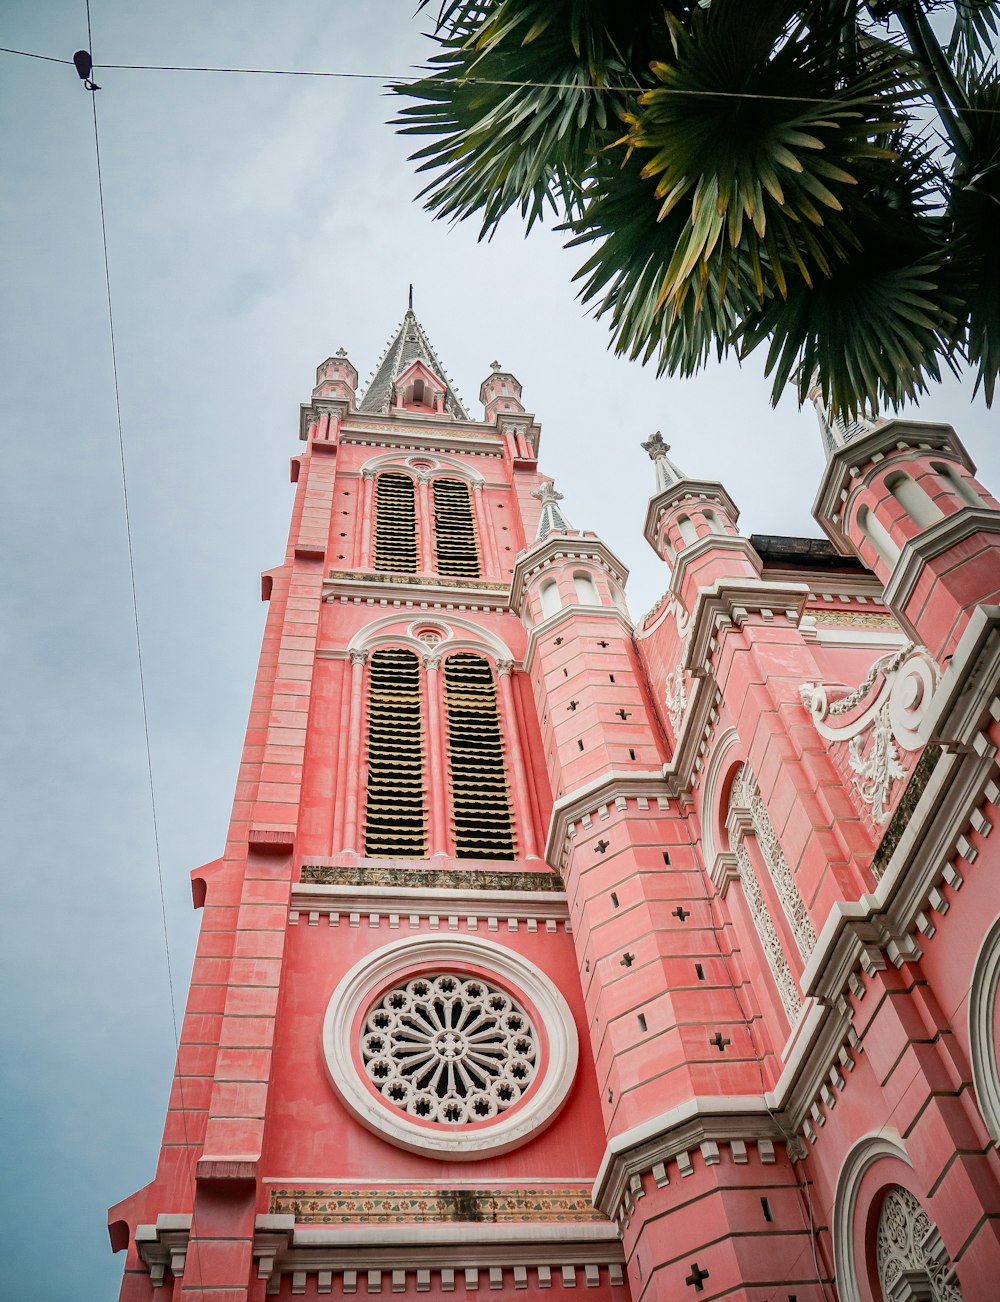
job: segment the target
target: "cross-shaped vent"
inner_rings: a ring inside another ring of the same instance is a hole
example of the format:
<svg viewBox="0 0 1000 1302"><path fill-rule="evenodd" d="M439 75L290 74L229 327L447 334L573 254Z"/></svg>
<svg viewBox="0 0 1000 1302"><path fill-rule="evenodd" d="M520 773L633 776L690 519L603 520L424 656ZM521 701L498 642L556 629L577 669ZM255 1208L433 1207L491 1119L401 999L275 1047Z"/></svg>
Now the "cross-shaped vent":
<svg viewBox="0 0 1000 1302"><path fill-rule="evenodd" d="M709 1276L710 1272L701 1268L696 1262L692 1263L690 1274L686 1277L685 1282L689 1286L693 1286L698 1293L704 1290L704 1282Z"/></svg>
<svg viewBox="0 0 1000 1302"><path fill-rule="evenodd" d="M723 1036L722 1031L717 1031L715 1035L710 1041L720 1052L724 1052L727 1046L731 1045L731 1040Z"/></svg>

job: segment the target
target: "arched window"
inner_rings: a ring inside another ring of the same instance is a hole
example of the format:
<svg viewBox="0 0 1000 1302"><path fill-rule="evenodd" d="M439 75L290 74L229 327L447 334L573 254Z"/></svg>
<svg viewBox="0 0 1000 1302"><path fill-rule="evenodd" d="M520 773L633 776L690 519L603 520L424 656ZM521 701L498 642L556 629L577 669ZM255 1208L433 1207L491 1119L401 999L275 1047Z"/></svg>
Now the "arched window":
<svg viewBox="0 0 1000 1302"><path fill-rule="evenodd" d="M720 519L714 511L706 508L703 512L703 516L711 532L720 534L725 532Z"/></svg>
<svg viewBox="0 0 1000 1302"><path fill-rule="evenodd" d="M697 532L693 523L688 516L682 515L677 518L678 527L683 545L685 547L697 542Z"/></svg>
<svg viewBox="0 0 1000 1302"><path fill-rule="evenodd" d="M437 568L438 574L461 577L481 577L481 571L476 533L469 486L465 481L449 479L436 479L433 484L434 521Z"/></svg>
<svg viewBox="0 0 1000 1302"><path fill-rule="evenodd" d="M379 475L376 484L374 568L378 570L412 573L418 569L418 552L414 484L412 479L405 475L390 472Z"/></svg>
<svg viewBox="0 0 1000 1302"><path fill-rule="evenodd" d="M900 1185L890 1185L886 1193L879 1218L876 1237L876 1263L881 1291L885 1302L894 1297L925 1298L938 1302L962 1302L962 1293L955 1279L952 1263L944 1251L940 1234L915 1195ZM910 1283L901 1293L895 1287L903 1275Z"/></svg>
<svg viewBox="0 0 1000 1302"><path fill-rule="evenodd" d="M425 824L426 820L423 751L422 692L420 663L415 653L398 647L376 650L371 657L368 702L368 776L365 833L365 854L372 857L417 858L426 855Z"/></svg>
<svg viewBox="0 0 1000 1302"><path fill-rule="evenodd" d="M857 522L864 535L874 548L879 557L890 570L894 567L900 556L900 551L887 531L875 515L867 507L862 506L857 513Z"/></svg>
<svg viewBox="0 0 1000 1302"><path fill-rule="evenodd" d="M578 603L584 605L596 605L601 604L596 585L592 576L585 571L574 572L573 579Z"/></svg>
<svg viewBox="0 0 1000 1302"><path fill-rule="evenodd" d="M543 618L547 618L561 609L561 600L556 580L551 578L544 581L540 586L539 592Z"/></svg>
<svg viewBox="0 0 1000 1302"><path fill-rule="evenodd" d="M985 504L969 482L960 475L954 467L946 463L932 463L932 469L938 473L952 492L968 506L981 507Z"/></svg>
<svg viewBox="0 0 1000 1302"><path fill-rule="evenodd" d="M943 513L921 486L905 472L900 471L886 477L886 487L903 509L921 529L926 528L943 518Z"/></svg>
<svg viewBox="0 0 1000 1302"><path fill-rule="evenodd" d="M509 860L515 859L515 845L504 758L504 749L493 677L489 661L473 653L455 653L445 661L445 697L448 737L448 752L454 836L457 858Z"/></svg>

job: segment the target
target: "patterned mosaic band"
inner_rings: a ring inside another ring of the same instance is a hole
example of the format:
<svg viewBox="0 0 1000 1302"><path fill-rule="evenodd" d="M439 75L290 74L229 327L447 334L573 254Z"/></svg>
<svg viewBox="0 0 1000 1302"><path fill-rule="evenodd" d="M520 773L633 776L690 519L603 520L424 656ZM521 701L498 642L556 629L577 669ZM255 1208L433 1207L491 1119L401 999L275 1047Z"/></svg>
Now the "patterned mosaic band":
<svg viewBox="0 0 1000 1302"><path fill-rule="evenodd" d="M304 865L301 874L302 883L329 885L434 888L455 888L466 890L549 892L565 890L562 878L555 872L522 872L484 869L477 871L450 869L440 870L384 867L361 864L351 867Z"/></svg>
<svg viewBox="0 0 1000 1302"><path fill-rule="evenodd" d="M897 621L890 615L879 613L868 613L832 610L827 611L810 609L806 612L813 616L817 624L821 625L895 629L899 628Z"/></svg>
<svg viewBox="0 0 1000 1302"><path fill-rule="evenodd" d="M605 1222L606 1218L593 1207L588 1186L564 1186L559 1188L527 1188L507 1191L408 1187L399 1189L349 1188L335 1190L308 1188L279 1188L271 1190L269 1211L273 1214L292 1214L300 1224L388 1224L466 1222L501 1223L544 1222L552 1223Z"/></svg>

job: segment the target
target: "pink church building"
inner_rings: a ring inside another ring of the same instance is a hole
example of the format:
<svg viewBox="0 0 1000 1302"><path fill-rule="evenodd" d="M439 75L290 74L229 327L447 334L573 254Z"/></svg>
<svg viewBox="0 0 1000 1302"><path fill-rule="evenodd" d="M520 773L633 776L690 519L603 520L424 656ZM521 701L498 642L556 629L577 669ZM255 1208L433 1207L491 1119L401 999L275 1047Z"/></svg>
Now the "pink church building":
<svg viewBox="0 0 1000 1302"><path fill-rule="evenodd" d="M728 489L678 467L659 433L646 440L652 489L643 534L664 563L664 596L637 624L625 605L626 568L595 532L574 527L538 461L540 430L515 377L496 362L480 388L481 418L468 415L411 308L359 399L357 370L343 349L320 365L290 473L297 488L285 558L261 580L268 615L227 842L220 857L191 875L201 928L158 1165L152 1182L109 1212L112 1247L126 1251L122 1302L241 1302L330 1296L589 1297L598 1302L982 1302L1000 1296L1000 1012L1000 835L990 838L1000 797L1000 511L951 426L901 419L844 424L817 407L827 458L813 512L826 540L742 534Z"/></svg>

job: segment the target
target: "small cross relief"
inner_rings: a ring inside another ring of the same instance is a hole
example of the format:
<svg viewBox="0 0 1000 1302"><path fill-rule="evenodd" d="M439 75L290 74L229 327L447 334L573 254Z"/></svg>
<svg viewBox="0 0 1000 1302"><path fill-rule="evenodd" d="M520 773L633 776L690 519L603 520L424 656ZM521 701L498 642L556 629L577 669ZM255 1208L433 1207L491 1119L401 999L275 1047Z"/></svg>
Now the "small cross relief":
<svg viewBox="0 0 1000 1302"><path fill-rule="evenodd" d="M610 846L610 842L602 838L595 844L595 848L599 853L604 854Z"/></svg>
<svg viewBox="0 0 1000 1302"><path fill-rule="evenodd" d="M720 1052L724 1052L727 1047L731 1044L731 1039L724 1037L721 1031L717 1031L715 1035L710 1041Z"/></svg>
<svg viewBox="0 0 1000 1302"><path fill-rule="evenodd" d="M672 915L678 918L683 924L690 915L690 911L684 909L683 905L678 905L676 909L674 910Z"/></svg>
<svg viewBox="0 0 1000 1302"><path fill-rule="evenodd" d="M616 712L619 717L624 721L628 719L632 715L628 711L622 708Z"/></svg>
<svg viewBox="0 0 1000 1302"><path fill-rule="evenodd" d="M605 640L599 640L598 645L602 648L607 649L611 644Z"/></svg>
<svg viewBox="0 0 1000 1302"><path fill-rule="evenodd" d="M563 640L562 636L557 636L554 640L554 645L558 647L562 644Z"/></svg>
<svg viewBox="0 0 1000 1302"><path fill-rule="evenodd" d="M620 964L626 968L630 968L634 962L635 956L627 950L621 957Z"/></svg>
<svg viewBox="0 0 1000 1302"><path fill-rule="evenodd" d="M698 1293L704 1290L704 1282L709 1276L710 1272L698 1266L697 1261L692 1264L690 1274L686 1277L685 1282L688 1286L693 1286Z"/></svg>
<svg viewBox="0 0 1000 1302"><path fill-rule="evenodd" d="M578 708L579 704L578 700L572 700L567 704L567 709L572 712Z"/></svg>

